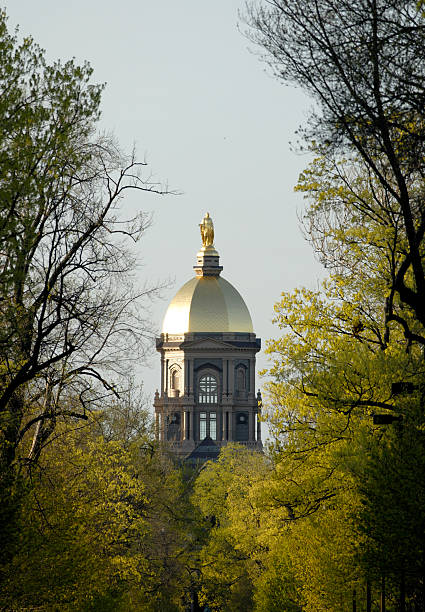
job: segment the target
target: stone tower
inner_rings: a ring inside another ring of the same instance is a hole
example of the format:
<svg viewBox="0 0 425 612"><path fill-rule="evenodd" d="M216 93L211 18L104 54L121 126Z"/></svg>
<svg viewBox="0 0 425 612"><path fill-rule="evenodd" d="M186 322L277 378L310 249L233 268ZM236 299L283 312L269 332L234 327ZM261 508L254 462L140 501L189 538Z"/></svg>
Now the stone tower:
<svg viewBox="0 0 425 612"><path fill-rule="evenodd" d="M212 457L218 454L220 447L234 441L257 450L262 450L261 431L258 413L261 398L255 394L255 358L262 344L253 331L250 314L241 296L233 286L219 275L223 269L219 264L219 255L214 247L214 227L208 212L200 225L203 246L197 255L196 276L183 285L171 301L164 319L162 333L155 344L161 356L161 391L155 393L156 432L160 441L168 444L173 452L182 458L199 456Z"/></svg>

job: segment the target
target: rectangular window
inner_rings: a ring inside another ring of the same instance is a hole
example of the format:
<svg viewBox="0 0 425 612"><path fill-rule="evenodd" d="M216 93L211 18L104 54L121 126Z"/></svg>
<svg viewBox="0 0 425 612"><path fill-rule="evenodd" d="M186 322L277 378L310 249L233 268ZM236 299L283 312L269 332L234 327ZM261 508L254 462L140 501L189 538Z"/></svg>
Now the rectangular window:
<svg viewBox="0 0 425 612"><path fill-rule="evenodd" d="M207 433L207 416L205 412L201 412L200 415L200 440L202 440L206 437Z"/></svg>
<svg viewBox="0 0 425 612"><path fill-rule="evenodd" d="M217 416L215 412L211 412L209 415L210 436L213 440L217 440Z"/></svg>

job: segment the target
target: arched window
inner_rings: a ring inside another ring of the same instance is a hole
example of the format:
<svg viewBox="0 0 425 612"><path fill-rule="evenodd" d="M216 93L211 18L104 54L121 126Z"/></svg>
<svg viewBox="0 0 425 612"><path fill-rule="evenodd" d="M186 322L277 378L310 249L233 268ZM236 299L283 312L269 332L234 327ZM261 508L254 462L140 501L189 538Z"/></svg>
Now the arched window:
<svg viewBox="0 0 425 612"><path fill-rule="evenodd" d="M198 400L200 404L214 404L218 403L218 390L217 379L213 376L208 374L201 377L199 381Z"/></svg>
<svg viewBox="0 0 425 612"><path fill-rule="evenodd" d="M178 370L173 370L171 374L171 389L177 390L175 389L180 389L180 374Z"/></svg>
<svg viewBox="0 0 425 612"><path fill-rule="evenodd" d="M246 387L245 372L244 368L240 367L237 371L237 390L240 391L245 391Z"/></svg>

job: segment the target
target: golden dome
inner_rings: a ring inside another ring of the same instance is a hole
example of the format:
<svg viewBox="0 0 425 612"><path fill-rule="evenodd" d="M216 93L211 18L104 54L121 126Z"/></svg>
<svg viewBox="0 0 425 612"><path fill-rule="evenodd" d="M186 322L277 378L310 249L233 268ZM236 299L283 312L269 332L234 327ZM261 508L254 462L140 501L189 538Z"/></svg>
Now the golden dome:
<svg viewBox="0 0 425 612"><path fill-rule="evenodd" d="M170 334L182 334L190 332L238 332L253 333L252 321L247 307L239 292L228 281L217 275L210 276L198 276L190 280L182 286L170 303L164 319L162 332Z"/></svg>

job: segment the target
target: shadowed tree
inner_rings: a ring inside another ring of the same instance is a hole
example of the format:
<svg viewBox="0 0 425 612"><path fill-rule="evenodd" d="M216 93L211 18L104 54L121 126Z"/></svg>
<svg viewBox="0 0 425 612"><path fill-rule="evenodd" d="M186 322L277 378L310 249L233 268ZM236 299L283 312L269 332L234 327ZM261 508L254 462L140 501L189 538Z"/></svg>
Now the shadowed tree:
<svg viewBox="0 0 425 612"><path fill-rule="evenodd" d="M126 191L161 192L161 188L141 176L145 164L137 162L134 155L123 155L112 137L96 132L103 86L89 84L92 70L87 63L80 67L73 62L47 64L42 50L28 37L21 42L7 31L6 17L3 12L0 16L0 381L1 466L13 463L17 446L29 430L35 435L28 458L36 460L45 441L53 431L58 418L85 418L91 402L114 390L107 376L123 372L128 359L140 356L148 329L142 298L150 297L156 289L133 290L131 273L136 263L129 246L140 238L149 223L149 216L141 212L131 219L124 219L120 210L121 201ZM63 399L63 393L73 398L72 404Z"/></svg>
<svg viewBox="0 0 425 612"><path fill-rule="evenodd" d="M266 3L249 3L247 8L248 36L266 51L265 58L278 78L284 82L300 86L316 102L308 123L302 131L303 136L316 152L336 162L344 157L360 159L373 183L378 183L391 200L390 211L386 198L381 200L378 207L386 222L394 224L405 247L394 267L389 296L385 305L387 321L397 320L408 338L425 344L425 275L423 266L425 221L424 189L425 107L425 21L423 7L416 1L399 2L395 0L363 0L353 3L348 0L296 0L289 2L271 0ZM392 309L395 295L422 325L419 332L409 326L409 319Z"/></svg>

